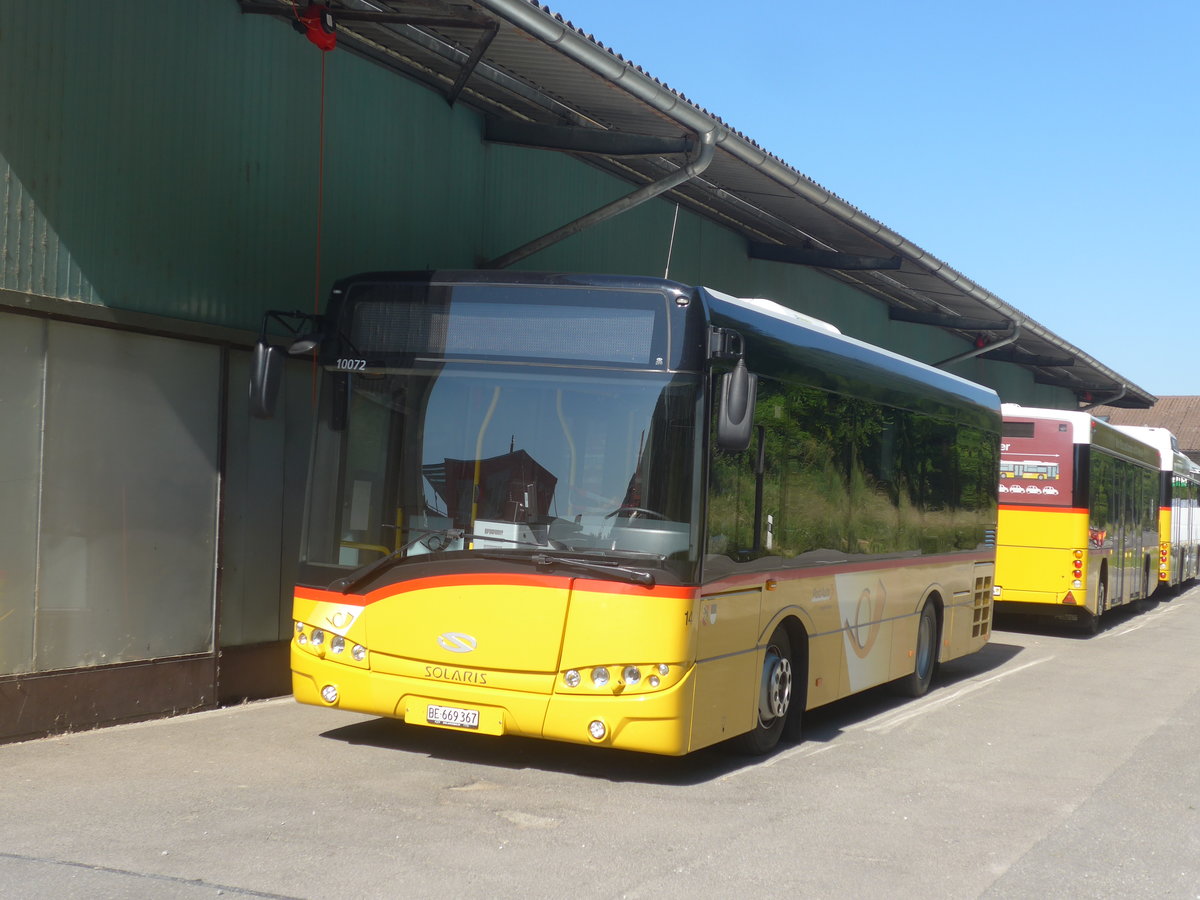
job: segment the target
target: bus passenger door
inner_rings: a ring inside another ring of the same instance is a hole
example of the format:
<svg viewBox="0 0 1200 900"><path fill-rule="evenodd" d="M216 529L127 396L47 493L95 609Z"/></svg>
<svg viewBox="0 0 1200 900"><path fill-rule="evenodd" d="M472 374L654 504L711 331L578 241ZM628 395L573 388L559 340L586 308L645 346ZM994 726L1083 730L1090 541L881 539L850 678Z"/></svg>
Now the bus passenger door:
<svg viewBox="0 0 1200 900"><path fill-rule="evenodd" d="M759 682L758 643L762 587L706 595L697 599L697 627L695 685L692 724L692 749L707 746L750 730L755 723Z"/></svg>
<svg viewBox="0 0 1200 900"><path fill-rule="evenodd" d="M1128 513L1130 506L1128 494L1129 490L1128 473L1119 468L1115 470L1113 490L1113 508L1115 525L1109 571L1108 600L1109 605L1124 604L1127 600L1128 586L1126 576L1128 561L1127 539L1130 522Z"/></svg>

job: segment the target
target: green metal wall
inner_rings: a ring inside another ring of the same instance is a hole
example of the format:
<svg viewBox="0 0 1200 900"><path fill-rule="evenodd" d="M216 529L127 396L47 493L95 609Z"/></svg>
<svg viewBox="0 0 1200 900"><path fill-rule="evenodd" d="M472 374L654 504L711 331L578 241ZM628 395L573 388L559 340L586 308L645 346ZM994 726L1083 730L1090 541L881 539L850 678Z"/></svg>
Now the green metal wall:
<svg viewBox="0 0 1200 900"><path fill-rule="evenodd" d="M124 0L97 10L71 0L0 4L0 172L5 178L0 210L0 288L256 331L264 308L309 308L334 278L367 269L466 267L503 253L630 190L630 186L562 154L483 143L481 118L464 106L450 108L440 95L341 50L323 55L285 23L263 16L240 14L232 0ZM930 362L963 352L967 346L938 329L889 322L884 304L814 270L747 259L742 237L686 211L680 211L669 275L743 296L767 296L834 323L848 334ZM527 268L664 274L675 206L661 198L525 260ZM958 366L957 373L997 388L1005 399L1040 405L1074 405L1069 392L1035 386L1024 369L976 360ZM319 288L316 253L320 105L323 64L325 97L325 181Z"/></svg>

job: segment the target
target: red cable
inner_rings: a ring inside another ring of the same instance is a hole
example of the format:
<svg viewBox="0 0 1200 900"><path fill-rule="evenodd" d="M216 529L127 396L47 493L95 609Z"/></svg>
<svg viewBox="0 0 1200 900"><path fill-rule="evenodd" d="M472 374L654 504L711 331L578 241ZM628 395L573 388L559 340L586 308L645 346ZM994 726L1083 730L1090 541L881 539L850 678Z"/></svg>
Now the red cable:
<svg viewBox="0 0 1200 900"><path fill-rule="evenodd" d="M319 315L320 302L323 205L324 149L325 112L326 53L321 51L321 80L319 118L319 135L316 226L315 259L314 294L313 313ZM317 355L315 349L312 354L312 407L316 409L318 376Z"/></svg>

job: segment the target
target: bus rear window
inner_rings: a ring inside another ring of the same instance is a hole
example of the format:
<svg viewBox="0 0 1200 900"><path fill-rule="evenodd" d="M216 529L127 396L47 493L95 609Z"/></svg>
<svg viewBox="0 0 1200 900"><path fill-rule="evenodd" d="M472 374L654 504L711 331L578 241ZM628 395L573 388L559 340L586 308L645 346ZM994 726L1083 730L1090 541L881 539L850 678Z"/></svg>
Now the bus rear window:
<svg viewBox="0 0 1200 900"><path fill-rule="evenodd" d="M1028 438L1032 438L1034 434L1035 423L1031 422L1014 422L1004 421L1002 428L1002 436L1006 438L1013 437Z"/></svg>
<svg viewBox="0 0 1200 900"><path fill-rule="evenodd" d="M1074 450L1071 428L1068 423L1052 421L1004 421L1002 434L999 490L1001 503L1052 506L1072 506Z"/></svg>

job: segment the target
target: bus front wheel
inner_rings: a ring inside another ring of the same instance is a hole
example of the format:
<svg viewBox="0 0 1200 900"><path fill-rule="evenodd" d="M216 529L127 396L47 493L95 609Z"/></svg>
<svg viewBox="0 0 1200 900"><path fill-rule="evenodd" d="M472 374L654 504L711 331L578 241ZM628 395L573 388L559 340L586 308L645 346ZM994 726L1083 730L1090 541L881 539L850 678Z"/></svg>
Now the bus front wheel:
<svg viewBox="0 0 1200 900"><path fill-rule="evenodd" d="M783 732L792 703L793 691L793 672L790 641L782 625L775 629L765 650L755 713L755 728L737 738L738 749L747 754L760 755L767 753L777 745Z"/></svg>

